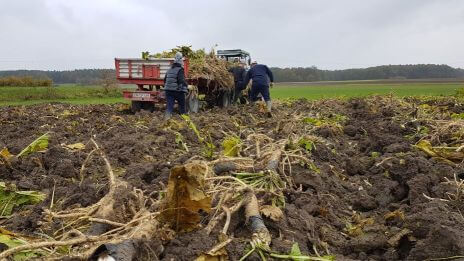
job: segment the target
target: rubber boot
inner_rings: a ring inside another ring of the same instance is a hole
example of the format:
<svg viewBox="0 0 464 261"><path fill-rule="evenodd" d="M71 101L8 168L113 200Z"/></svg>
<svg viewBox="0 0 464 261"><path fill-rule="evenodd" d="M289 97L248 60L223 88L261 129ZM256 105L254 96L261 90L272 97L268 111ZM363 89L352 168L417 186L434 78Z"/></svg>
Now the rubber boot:
<svg viewBox="0 0 464 261"><path fill-rule="evenodd" d="M271 112L272 106L272 102L270 101L266 101L267 111L267 116L268 118L272 118L272 114Z"/></svg>
<svg viewBox="0 0 464 261"><path fill-rule="evenodd" d="M165 112L164 119L165 120L169 120L172 116L173 115L169 112Z"/></svg>

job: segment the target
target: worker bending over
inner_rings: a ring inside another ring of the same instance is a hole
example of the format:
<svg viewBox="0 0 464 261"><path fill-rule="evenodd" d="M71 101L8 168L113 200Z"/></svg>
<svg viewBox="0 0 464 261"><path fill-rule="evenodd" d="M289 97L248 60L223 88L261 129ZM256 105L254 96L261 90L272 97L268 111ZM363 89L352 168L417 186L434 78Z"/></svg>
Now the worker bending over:
<svg viewBox="0 0 464 261"><path fill-rule="evenodd" d="M164 89L167 103L165 117L167 119L171 118L174 107L175 101L177 101L180 114L185 114L185 95L188 91L187 84L185 78L184 70L182 66L183 62L182 54L179 52L176 53L174 62L169 70L166 72L164 80Z"/></svg>
<svg viewBox="0 0 464 261"><path fill-rule="evenodd" d="M272 105L271 103L269 87L273 85L274 80L273 75L269 68L265 65L259 64L255 61L251 64L251 69L247 72L244 83L244 86L247 86L251 78L252 81L252 85L250 93L250 99L252 103L258 100L258 94L261 94L264 99L266 103L267 109L267 116L272 118L271 109Z"/></svg>
<svg viewBox="0 0 464 261"><path fill-rule="evenodd" d="M243 85L246 75L246 71L243 64L236 58L234 62L235 66L228 70L233 74L235 87L233 99L233 104L236 104L239 99L241 95L242 90L246 88L247 87Z"/></svg>

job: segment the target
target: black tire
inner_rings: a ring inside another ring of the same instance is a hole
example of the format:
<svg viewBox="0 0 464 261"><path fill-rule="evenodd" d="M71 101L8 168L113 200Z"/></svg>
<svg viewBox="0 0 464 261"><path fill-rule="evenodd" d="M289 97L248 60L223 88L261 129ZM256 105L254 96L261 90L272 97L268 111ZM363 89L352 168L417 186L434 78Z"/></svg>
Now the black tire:
<svg viewBox="0 0 464 261"><path fill-rule="evenodd" d="M231 97L230 92L226 91L224 91L220 97L219 103L220 107L225 108L229 107L229 106L231 103Z"/></svg>
<svg viewBox="0 0 464 261"><path fill-rule="evenodd" d="M191 93L187 96L186 101L186 108L188 112L194 113L198 113L199 109L199 102L198 95Z"/></svg>
<svg viewBox="0 0 464 261"><path fill-rule="evenodd" d="M152 112L153 112L155 108L154 103L155 102L148 102L144 101L146 102L142 102L142 109Z"/></svg>
<svg viewBox="0 0 464 261"><path fill-rule="evenodd" d="M218 95L217 95L214 93L207 93L205 96L204 100L206 103L206 107L209 108L213 108L215 106L219 106Z"/></svg>
<svg viewBox="0 0 464 261"><path fill-rule="evenodd" d="M142 108L142 102L140 101L132 101L131 104L131 109L132 113L134 113L139 112Z"/></svg>

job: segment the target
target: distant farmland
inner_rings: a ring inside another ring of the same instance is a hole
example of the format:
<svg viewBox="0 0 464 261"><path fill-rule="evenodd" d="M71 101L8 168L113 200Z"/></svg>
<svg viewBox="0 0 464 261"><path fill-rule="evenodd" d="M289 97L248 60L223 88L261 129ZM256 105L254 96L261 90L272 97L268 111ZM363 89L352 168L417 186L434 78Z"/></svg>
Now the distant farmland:
<svg viewBox="0 0 464 261"><path fill-rule="evenodd" d="M464 88L464 82L454 81L445 82L425 81L383 81L358 81L336 82L293 83L278 83L271 91L271 96L278 99L285 98L297 98L316 99L327 98L350 97L373 95L393 94L399 96L434 96L451 95L455 94L457 89Z"/></svg>
<svg viewBox="0 0 464 261"><path fill-rule="evenodd" d="M464 88L464 82L455 80L416 80L410 81L400 80L381 80L377 81L356 81L334 82L289 83L278 83L271 90L272 99L303 98L310 99L359 97L360 96L392 94L398 96L437 96L454 95L459 88ZM81 86L70 84L51 88L21 87L0 87L0 106L11 105L26 105L47 102L59 102L85 104L103 104L123 102L127 102L122 97L120 90L113 90L107 93L100 86ZM134 86L126 86L130 88Z"/></svg>

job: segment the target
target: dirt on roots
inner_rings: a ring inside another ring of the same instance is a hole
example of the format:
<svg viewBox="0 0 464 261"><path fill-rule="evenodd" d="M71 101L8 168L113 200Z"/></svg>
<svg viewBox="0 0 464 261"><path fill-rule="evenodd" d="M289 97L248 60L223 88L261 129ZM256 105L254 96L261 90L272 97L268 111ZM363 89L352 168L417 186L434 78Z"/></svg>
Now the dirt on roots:
<svg viewBox="0 0 464 261"><path fill-rule="evenodd" d="M0 108L0 149L6 147L13 154L17 154L37 137L47 132L51 135L48 150L21 158L10 166L0 164L0 181L14 183L18 189L40 191L47 194L46 200L39 204L15 209L13 216L1 220L2 226L11 231L35 237L43 233L53 238L58 227L43 227L44 210L50 208L53 193L53 207L55 211L90 206L100 200L109 190L103 159L94 156L81 168L92 148L88 142L92 137L106 154L117 177L143 192L155 201L166 187L171 168L194 158L210 161L221 157L221 145L224 139L233 134L245 141L250 134L263 134L274 141L287 140L301 146L311 141L311 148L305 146L304 157L313 164L291 163L291 169L285 172L293 183L282 191L285 199L282 218L277 221L265 217L264 221L272 236L271 250L287 254L295 241L304 255L335 255L338 260L420 260L464 255L464 197L455 198L459 191L457 184L464 175L463 163L430 156L413 145L422 140L430 140L435 147L463 143L464 129L461 120L453 120L450 115L464 113L464 105L451 98L436 100L400 99L389 97L371 97L346 100L299 101L276 103L273 118L267 119L256 105L235 106L224 109L213 109L189 116L199 131L210 136L215 148L211 159L204 155L204 146L182 118L176 116L172 122L163 121L163 111L143 112L133 115L121 109L121 105L85 105L50 104ZM214 247L222 222L209 236L201 227L193 231L162 239L162 246L157 254L159 260L192 260ZM246 252L251 234L241 212L233 213L228 232L234 239L225 247L230 260L239 260ZM71 150L63 146L80 142L88 145L84 150ZM452 122L458 127L448 131L439 128ZM266 201L266 193L258 194L258 199ZM259 256L254 254L246 260L259 260ZM202 220L202 227L208 223L208 216Z"/></svg>

